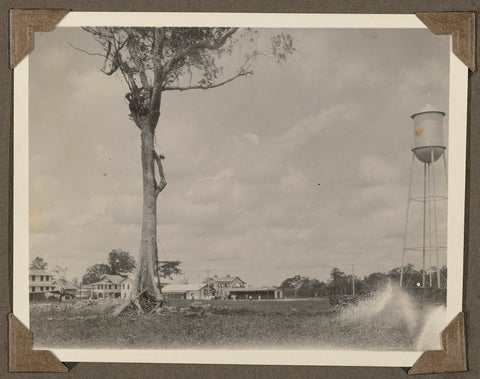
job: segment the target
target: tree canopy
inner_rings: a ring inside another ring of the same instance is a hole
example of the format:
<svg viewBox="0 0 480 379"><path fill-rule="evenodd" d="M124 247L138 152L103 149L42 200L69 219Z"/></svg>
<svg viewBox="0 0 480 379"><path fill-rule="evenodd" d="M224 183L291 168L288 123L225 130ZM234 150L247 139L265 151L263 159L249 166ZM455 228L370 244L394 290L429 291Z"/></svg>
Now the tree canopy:
<svg viewBox="0 0 480 379"><path fill-rule="evenodd" d="M82 278L82 279L83 284L88 284L97 282L101 280L101 279L105 274L109 274L111 269L109 265L105 264L101 263L103 264L95 264L87 268L87 269L85 273Z"/></svg>
<svg viewBox="0 0 480 379"><path fill-rule="evenodd" d="M68 267L63 267L58 265L54 265L56 266L52 269L51 270L52 273L54 273L57 279L66 279L66 274L68 270Z"/></svg>
<svg viewBox="0 0 480 379"><path fill-rule="evenodd" d="M47 270L48 266L47 262L42 258L37 256L38 257L34 258L30 264L29 268L32 269L43 270Z"/></svg>
<svg viewBox="0 0 480 379"><path fill-rule="evenodd" d="M331 270L329 281L325 282L299 275L287 278L282 282L280 287L283 291L285 297L311 297L320 296L337 297L347 295L352 295L353 291L352 280L352 275L347 274L339 269L335 267ZM400 285L400 274L401 268L397 267L387 272L373 272L362 279L355 276L355 295L368 295L384 288L390 283L396 285ZM404 267L404 279L403 287L408 291L419 289L418 285L422 280L422 274L421 270L417 270L411 263ZM447 267L445 266L440 269L440 288L445 289L447 285ZM431 283L427 290L435 290L437 281L437 272L434 266L429 276Z"/></svg>
<svg viewBox="0 0 480 379"><path fill-rule="evenodd" d="M173 279L173 276L180 275L183 273L179 266L181 263L181 261L159 261L158 264L158 275L162 278L166 278Z"/></svg>
<svg viewBox="0 0 480 379"><path fill-rule="evenodd" d="M119 249L114 249L109 253L107 262L110 267L110 274L118 274L124 272L131 272L135 269L136 265L134 258L130 254L129 252Z"/></svg>
<svg viewBox="0 0 480 379"><path fill-rule="evenodd" d="M235 27L165 27L161 28L145 27L130 28L126 27L85 27L84 29L93 35L103 49L104 62L101 71L109 76L119 71L127 84L129 91L126 95L131 112L130 117L139 125L147 119L153 126L158 120L162 91L182 91L196 89L204 90L221 86L243 76L253 74L252 65L258 56L267 56L280 63L286 61L287 57L294 52L293 39L290 35L282 33L271 38L271 48L264 50L256 50L255 45L258 31L249 28L240 30ZM240 43L248 45L238 66L228 77L224 77L224 68L219 62L220 57L231 54Z"/></svg>
<svg viewBox="0 0 480 379"><path fill-rule="evenodd" d="M285 279L282 283L280 287L284 292L284 295L288 297L308 297L327 296L327 287L325 283L320 281L316 279L312 279L299 275L294 275L296 276Z"/></svg>
<svg viewBox="0 0 480 379"><path fill-rule="evenodd" d="M88 284L96 282L100 280L105 274L116 275L128 272L132 272L135 268L136 263L134 259L129 252L121 249L114 249L108 254L107 263L95 264L88 267L82 279L83 284Z"/></svg>

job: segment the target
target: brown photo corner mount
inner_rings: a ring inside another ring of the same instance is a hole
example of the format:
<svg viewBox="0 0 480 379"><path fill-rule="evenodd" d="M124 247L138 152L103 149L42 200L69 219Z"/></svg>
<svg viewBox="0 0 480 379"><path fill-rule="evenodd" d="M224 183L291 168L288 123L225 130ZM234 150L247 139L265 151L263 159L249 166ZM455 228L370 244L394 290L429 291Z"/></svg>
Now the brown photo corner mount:
<svg viewBox="0 0 480 379"><path fill-rule="evenodd" d="M442 344L443 350L425 351L409 370L408 374L422 374L467 371L464 322L464 316L461 311L442 332ZM476 71L475 52L475 14L471 12L429 12L415 14L435 35L452 35L452 51L471 71ZM39 31L52 31L56 25L69 11L64 9L10 9L10 65L12 69L27 55L33 50L34 32ZM9 319L9 372L69 372L68 368L48 350L32 350L32 333L11 313Z"/></svg>
<svg viewBox="0 0 480 379"><path fill-rule="evenodd" d="M52 372L60 373L69 371L67 367L56 358L54 354L47 350L32 350L32 334L13 314L9 314L9 372Z"/></svg>

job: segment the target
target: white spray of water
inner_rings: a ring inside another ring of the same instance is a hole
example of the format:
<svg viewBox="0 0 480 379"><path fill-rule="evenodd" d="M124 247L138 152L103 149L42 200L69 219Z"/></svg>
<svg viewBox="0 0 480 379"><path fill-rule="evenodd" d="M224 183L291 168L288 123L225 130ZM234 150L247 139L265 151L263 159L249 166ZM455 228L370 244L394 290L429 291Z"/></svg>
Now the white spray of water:
<svg viewBox="0 0 480 379"><path fill-rule="evenodd" d="M427 313L425 317L425 321L424 326L421 332L417 341L416 348L418 350L438 350L442 349L441 342L441 331L445 328L446 324L446 310L444 306L437 306L431 308Z"/></svg>
<svg viewBox="0 0 480 379"><path fill-rule="evenodd" d="M385 332L394 334L403 329L403 335L411 341L413 349L422 351L429 350L436 350L441 349L441 333L446 325L446 311L445 306L433 306L427 307L420 304L410 295L400 288L389 284L384 289L379 291L369 298L362 300L358 303L347 307L341 310L337 317L339 321L352 326L356 325L360 328L367 325L385 336Z"/></svg>
<svg viewBox="0 0 480 379"><path fill-rule="evenodd" d="M397 299L398 305L402 312L403 318L407 326L409 334L415 333L414 332L417 327L419 320L418 316L417 305L414 303L409 295L400 289L397 289Z"/></svg>
<svg viewBox="0 0 480 379"><path fill-rule="evenodd" d="M386 329L396 327L400 325L404 326L409 334L413 334L418 324L418 319L416 313L416 308L414 303L409 296L398 288L389 284L383 290L379 291L370 298L363 300L356 304L343 310L340 315L341 320L349 322L368 323L373 322L377 328Z"/></svg>

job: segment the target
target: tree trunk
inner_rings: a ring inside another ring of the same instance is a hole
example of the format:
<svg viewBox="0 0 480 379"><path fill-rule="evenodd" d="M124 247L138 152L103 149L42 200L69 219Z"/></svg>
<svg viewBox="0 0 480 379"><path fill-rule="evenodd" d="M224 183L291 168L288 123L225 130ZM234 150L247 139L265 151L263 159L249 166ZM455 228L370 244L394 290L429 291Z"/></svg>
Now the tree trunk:
<svg viewBox="0 0 480 379"><path fill-rule="evenodd" d="M160 292L156 284L156 273L155 273L157 249L156 231L157 217L157 207L156 207L158 192L155 177L155 156L154 141L155 125L144 125L141 129L141 154L143 185L143 213L141 241L137 267L130 300L117 310L116 314L120 313L125 307L133 302L136 306L140 308L139 311L150 311L162 304L164 298Z"/></svg>

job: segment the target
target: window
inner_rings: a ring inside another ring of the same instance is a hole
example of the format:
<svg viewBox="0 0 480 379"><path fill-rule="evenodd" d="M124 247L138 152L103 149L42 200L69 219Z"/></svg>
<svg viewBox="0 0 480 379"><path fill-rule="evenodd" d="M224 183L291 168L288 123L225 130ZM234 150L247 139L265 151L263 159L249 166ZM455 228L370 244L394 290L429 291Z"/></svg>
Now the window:
<svg viewBox="0 0 480 379"><path fill-rule="evenodd" d="M49 281L49 277L47 275L45 279L47 281Z"/></svg>
<svg viewBox="0 0 480 379"><path fill-rule="evenodd" d="M114 285L114 289L117 289L117 285Z"/></svg>
<svg viewBox="0 0 480 379"><path fill-rule="evenodd" d="M44 277L42 276L40 276L40 281L43 281L44 279Z"/></svg>
<svg viewBox="0 0 480 379"><path fill-rule="evenodd" d="M43 291L44 289L44 287L42 285L40 288L40 291Z"/></svg>
<svg viewBox="0 0 480 379"><path fill-rule="evenodd" d="M32 281L35 281L35 275L32 275Z"/></svg>
<svg viewBox="0 0 480 379"><path fill-rule="evenodd" d="M122 288L125 289L125 284L124 285L123 283Z"/></svg>
<svg viewBox="0 0 480 379"><path fill-rule="evenodd" d="M111 287L113 286L109 285L109 289L113 289Z"/></svg>
<svg viewBox="0 0 480 379"><path fill-rule="evenodd" d="M127 289L130 289L130 284L127 284Z"/></svg>
<svg viewBox="0 0 480 379"><path fill-rule="evenodd" d="M35 292L35 287L31 287L31 292Z"/></svg>

